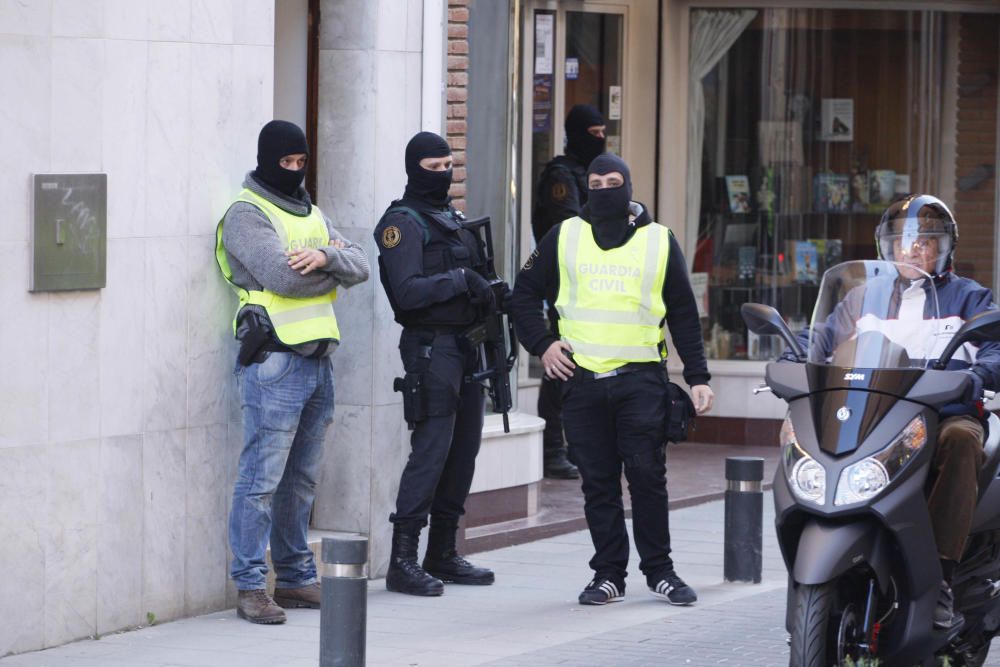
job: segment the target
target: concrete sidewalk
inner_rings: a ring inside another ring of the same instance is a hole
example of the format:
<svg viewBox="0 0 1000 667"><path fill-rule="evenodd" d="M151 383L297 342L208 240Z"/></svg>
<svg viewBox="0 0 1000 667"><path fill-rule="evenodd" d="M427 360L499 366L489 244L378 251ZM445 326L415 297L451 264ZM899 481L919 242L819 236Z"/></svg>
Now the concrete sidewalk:
<svg viewBox="0 0 1000 667"><path fill-rule="evenodd" d="M700 599L695 607L673 607L650 596L637 566L634 549L625 602L604 607L582 607L575 600L592 575L586 563L593 552L588 533L582 531L475 555L474 562L494 568L498 583L488 588L449 586L443 598L418 598L386 592L383 579L369 583L367 665L403 666L564 664L778 664L787 663L783 625L785 571L774 538L772 501L768 492L765 497L763 582L759 585L722 583L723 501L672 511L671 516L674 556L679 574L697 590ZM281 626L256 626L238 619L231 610L1 660L2 667L134 666L139 667L304 667L318 664L319 611L291 610L288 623ZM762 624L756 644L763 658L750 661L744 633L719 623L719 619ZM685 646L689 636L677 630L691 623L710 630L712 638L694 647ZM767 619L755 618L753 596L762 599ZM618 639L594 649L594 637L608 635ZM676 659L682 647L695 658Z"/></svg>

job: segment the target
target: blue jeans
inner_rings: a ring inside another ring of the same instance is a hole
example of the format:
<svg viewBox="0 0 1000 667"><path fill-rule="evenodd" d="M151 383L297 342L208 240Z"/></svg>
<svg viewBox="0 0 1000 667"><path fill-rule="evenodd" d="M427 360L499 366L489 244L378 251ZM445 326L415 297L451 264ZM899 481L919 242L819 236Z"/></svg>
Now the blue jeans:
<svg viewBox="0 0 1000 667"><path fill-rule="evenodd" d="M272 352L264 362L245 367L238 366L236 371L242 407L244 440L229 522L229 539L233 556L231 576L239 590L264 589L267 570L265 554L269 538L278 588L300 588L317 582L316 565L307 543L308 524L320 468L322 446L334 412L334 388L330 358L311 359L292 353Z"/></svg>

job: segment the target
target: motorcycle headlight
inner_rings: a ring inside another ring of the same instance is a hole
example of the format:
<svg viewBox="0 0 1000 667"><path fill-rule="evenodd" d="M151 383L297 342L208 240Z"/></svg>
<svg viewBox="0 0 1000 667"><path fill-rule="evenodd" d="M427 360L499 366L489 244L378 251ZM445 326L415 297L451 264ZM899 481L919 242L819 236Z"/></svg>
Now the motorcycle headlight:
<svg viewBox="0 0 1000 667"><path fill-rule="evenodd" d="M825 469L821 464L804 452L797 441L790 417L786 417L781 429L780 438L784 459L786 476L793 493L798 499L818 505L823 505L825 501L826 481Z"/></svg>
<svg viewBox="0 0 1000 667"><path fill-rule="evenodd" d="M906 464L926 443L926 424L922 416L917 415L889 445L875 454L845 468L840 477L835 494L834 505L846 505L868 500L881 492Z"/></svg>
<svg viewBox="0 0 1000 667"><path fill-rule="evenodd" d="M801 499L819 505L824 505L826 484L824 467L814 459L804 456L793 465L789 479L791 487L795 495Z"/></svg>

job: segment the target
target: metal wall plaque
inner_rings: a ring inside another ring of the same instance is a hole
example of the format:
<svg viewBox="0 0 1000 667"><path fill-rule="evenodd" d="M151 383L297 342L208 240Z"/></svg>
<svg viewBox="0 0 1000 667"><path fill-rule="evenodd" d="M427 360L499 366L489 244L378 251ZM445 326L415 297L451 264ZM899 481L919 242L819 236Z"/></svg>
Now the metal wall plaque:
<svg viewBox="0 0 1000 667"><path fill-rule="evenodd" d="M31 291L59 291L104 288L106 283L107 214L107 174L34 174L33 179L33 254Z"/></svg>

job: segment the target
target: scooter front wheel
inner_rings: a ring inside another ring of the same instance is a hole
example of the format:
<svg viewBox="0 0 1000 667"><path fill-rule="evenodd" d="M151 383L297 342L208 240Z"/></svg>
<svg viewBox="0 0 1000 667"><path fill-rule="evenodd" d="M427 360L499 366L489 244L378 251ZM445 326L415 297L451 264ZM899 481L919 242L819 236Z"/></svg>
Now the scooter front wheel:
<svg viewBox="0 0 1000 667"><path fill-rule="evenodd" d="M849 657L857 661L861 653L858 645L861 635L859 607L852 601L843 599L834 581L819 585L798 584L795 600L795 611L790 650L790 667L829 667L840 664Z"/></svg>

